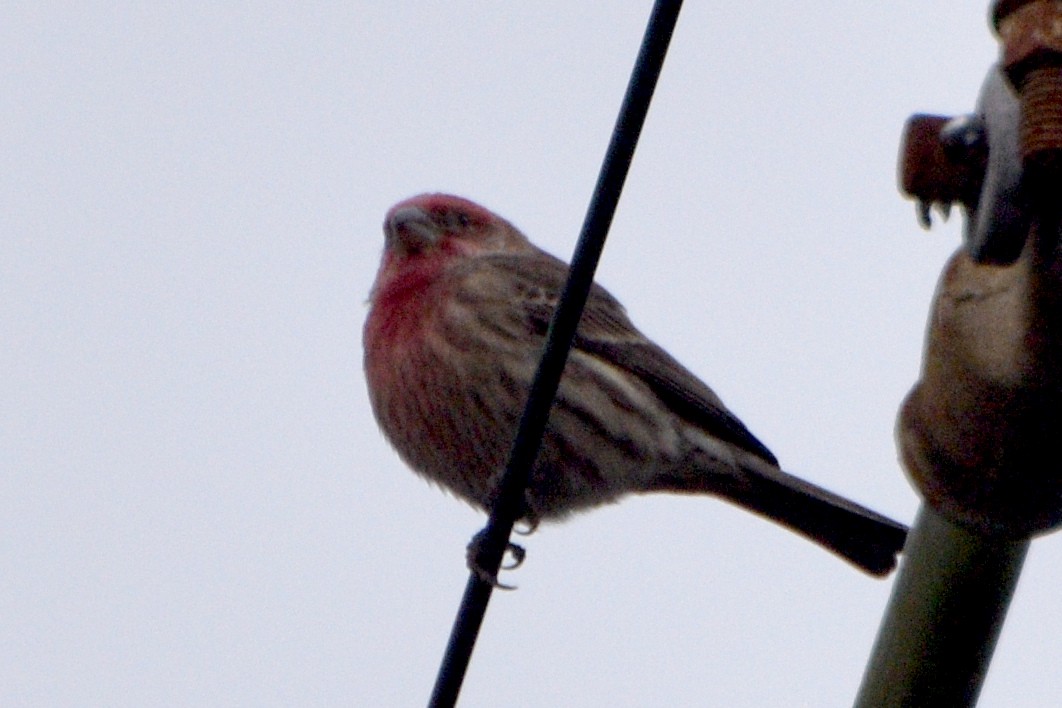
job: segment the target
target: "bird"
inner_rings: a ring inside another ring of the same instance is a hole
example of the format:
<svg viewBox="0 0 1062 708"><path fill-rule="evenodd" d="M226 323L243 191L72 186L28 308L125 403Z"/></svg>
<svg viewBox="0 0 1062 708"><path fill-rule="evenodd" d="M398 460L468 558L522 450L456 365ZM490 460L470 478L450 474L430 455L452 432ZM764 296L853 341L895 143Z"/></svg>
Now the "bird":
<svg viewBox="0 0 1062 708"><path fill-rule="evenodd" d="M382 433L412 470L476 507L489 512L537 367L547 330L569 272L568 264L539 248L506 219L461 196L427 192L396 203L385 215L383 255L370 294L363 334L364 368L371 407ZM885 576L894 568L906 537L906 526L782 470L775 455L747 429L708 386L634 326L620 302L596 282L592 285L524 493L518 517L533 529L542 521L554 521L636 494L663 492L714 496L777 523L814 542L874 576Z"/></svg>

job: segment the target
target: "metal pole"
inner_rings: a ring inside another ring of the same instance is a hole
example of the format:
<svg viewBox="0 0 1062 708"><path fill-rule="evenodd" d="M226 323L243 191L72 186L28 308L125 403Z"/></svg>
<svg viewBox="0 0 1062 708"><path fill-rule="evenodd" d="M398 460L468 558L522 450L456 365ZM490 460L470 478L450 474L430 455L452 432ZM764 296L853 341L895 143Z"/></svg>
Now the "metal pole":
<svg viewBox="0 0 1062 708"><path fill-rule="evenodd" d="M918 706L947 706L951 708L975 706L1030 543L989 538L954 524L924 504L909 535L903 561L854 707L859 708L894 708Z"/></svg>

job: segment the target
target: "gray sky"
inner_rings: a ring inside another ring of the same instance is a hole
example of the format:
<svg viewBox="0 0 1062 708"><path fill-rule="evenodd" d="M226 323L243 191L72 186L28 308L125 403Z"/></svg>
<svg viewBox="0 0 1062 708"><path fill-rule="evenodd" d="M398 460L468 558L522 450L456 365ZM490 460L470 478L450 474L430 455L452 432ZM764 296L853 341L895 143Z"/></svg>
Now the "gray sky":
<svg viewBox="0 0 1062 708"><path fill-rule="evenodd" d="M445 190L473 198L513 221L545 248L566 258L571 253L651 3L539 2L349 2L298 9L282 4L38 3L0 8L0 372L0 701L5 705L421 705L429 692L465 580L464 546L484 517L411 475L380 435L370 413L361 370L361 327L381 245L380 222L390 204L420 191ZM981 3L903 1L888 3L686 3L599 274L641 327L708 382L790 470L908 522L918 501L897 464L892 427L897 406L916 378L926 313L939 268L959 241L959 220L925 234L894 187L898 137L909 113L968 111L996 50ZM610 705L843 706L853 698L890 589L795 536L713 499L634 498L534 534L514 592L495 595L466 683L463 706ZM1052 537L1035 542L984 692L983 706L1042 706L1062 697L1061 541Z"/></svg>

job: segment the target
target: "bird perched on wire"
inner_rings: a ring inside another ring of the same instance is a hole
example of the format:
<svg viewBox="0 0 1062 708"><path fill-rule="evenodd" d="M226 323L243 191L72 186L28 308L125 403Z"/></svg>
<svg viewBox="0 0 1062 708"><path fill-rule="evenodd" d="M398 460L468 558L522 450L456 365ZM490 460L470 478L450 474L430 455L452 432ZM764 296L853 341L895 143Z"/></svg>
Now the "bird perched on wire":
<svg viewBox="0 0 1062 708"><path fill-rule="evenodd" d="M567 277L568 265L535 246L509 222L469 200L445 194L425 194L398 203L386 214L384 253L370 297L371 308L364 328L365 370L373 412L383 431L405 462L420 474L476 506L489 510L537 367L548 325ZM906 537L906 527L781 470L774 455L745 428L709 387L634 327L621 304L602 287L593 284L524 495L522 518L531 525L614 501L629 493L670 492L717 496L777 522L827 548L873 575L888 574Z"/></svg>

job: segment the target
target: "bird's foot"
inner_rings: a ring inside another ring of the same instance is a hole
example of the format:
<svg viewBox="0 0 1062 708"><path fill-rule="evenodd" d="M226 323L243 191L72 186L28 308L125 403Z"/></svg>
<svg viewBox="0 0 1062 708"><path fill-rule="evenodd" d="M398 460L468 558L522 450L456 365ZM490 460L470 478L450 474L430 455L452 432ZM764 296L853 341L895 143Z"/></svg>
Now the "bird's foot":
<svg viewBox="0 0 1062 708"><path fill-rule="evenodd" d="M513 590L517 587L502 583L498 580L497 573L487 569L483 560L487 552L486 545L486 537L487 529L483 529L472 538L466 550L466 562L468 567L481 581L489 584L495 588L505 590ZM511 559L510 563L501 565L500 570L512 570L518 568L523 562L526 556L526 550L521 546L510 542L506 542L505 552L509 554Z"/></svg>

